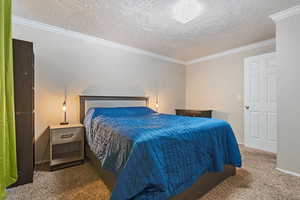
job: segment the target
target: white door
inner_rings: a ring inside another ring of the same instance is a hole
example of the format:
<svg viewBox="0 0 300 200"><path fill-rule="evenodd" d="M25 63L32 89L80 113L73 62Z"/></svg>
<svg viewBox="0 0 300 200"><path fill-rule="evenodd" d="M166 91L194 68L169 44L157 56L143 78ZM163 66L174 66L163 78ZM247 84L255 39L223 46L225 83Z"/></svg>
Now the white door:
<svg viewBox="0 0 300 200"><path fill-rule="evenodd" d="M245 59L244 74L244 79L245 85L244 90L245 94L244 107L245 146L276 153L277 151L277 101L276 97L277 87L277 76L278 66L276 60L276 54L273 53L263 55L247 58Z"/></svg>

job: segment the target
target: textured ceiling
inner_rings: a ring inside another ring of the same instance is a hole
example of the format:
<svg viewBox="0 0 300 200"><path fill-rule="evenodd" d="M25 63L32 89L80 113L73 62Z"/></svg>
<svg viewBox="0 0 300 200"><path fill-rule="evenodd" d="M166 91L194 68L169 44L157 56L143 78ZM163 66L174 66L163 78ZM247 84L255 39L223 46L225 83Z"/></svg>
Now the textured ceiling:
<svg viewBox="0 0 300 200"><path fill-rule="evenodd" d="M275 36L275 25L269 17L269 15L296 5L300 4L300 0L198 0L203 8L199 17L186 24L182 24L174 20L172 13L173 6L178 0L14 0L14 7L13 12L15 15L87 34L130 46L146 50L166 56L185 61L194 59L260 41L269 39Z"/></svg>

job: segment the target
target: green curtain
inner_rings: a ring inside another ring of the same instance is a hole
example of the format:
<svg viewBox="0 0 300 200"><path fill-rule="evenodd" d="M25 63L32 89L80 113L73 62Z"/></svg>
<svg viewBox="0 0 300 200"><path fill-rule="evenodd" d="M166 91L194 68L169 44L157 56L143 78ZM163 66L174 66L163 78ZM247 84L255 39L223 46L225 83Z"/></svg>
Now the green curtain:
<svg viewBox="0 0 300 200"><path fill-rule="evenodd" d="M14 112L14 105L13 82L13 72L12 37L12 14L11 12L12 8L12 4L11 0L0 0L0 200L5 199L5 188L16 181L17 177L16 149L15 123Z"/></svg>

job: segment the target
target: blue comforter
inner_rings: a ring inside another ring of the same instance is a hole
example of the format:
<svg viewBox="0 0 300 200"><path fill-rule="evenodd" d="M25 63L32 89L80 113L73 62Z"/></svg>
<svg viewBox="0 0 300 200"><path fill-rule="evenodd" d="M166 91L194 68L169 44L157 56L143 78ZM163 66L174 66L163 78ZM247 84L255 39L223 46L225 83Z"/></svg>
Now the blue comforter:
<svg viewBox="0 0 300 200"><path fill-rule="evenodd" d="M196 118L162 114L157 113L150 109L145 107L132 107L130 108L93 108L88 111L85 120L87 142L92 150L100 161L103 168L109 170L117 175L117 183L111 195L111 200L165 200L183 191L196 182L199 177L207 172L217 172L223 170L225 164L241 167L241 158L238 145L230 125L226 122L222 120L203 118Z"/></svg>

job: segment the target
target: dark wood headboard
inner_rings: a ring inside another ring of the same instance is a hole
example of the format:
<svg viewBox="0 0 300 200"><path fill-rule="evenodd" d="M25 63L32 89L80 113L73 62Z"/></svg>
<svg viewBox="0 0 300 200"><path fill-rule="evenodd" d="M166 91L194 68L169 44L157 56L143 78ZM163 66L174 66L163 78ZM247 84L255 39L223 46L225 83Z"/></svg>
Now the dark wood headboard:
<svg viewBox="0 0 300 200"><path fill-rule="evenodd" d="M80 122L83 123L86 111L86 105L85 107L86 101L93 101L97 100L101 101L105 100L118 101L145 101L147 107L149 104L149 99L148 97L130 96L79 96L80 98Z"/></svg>

